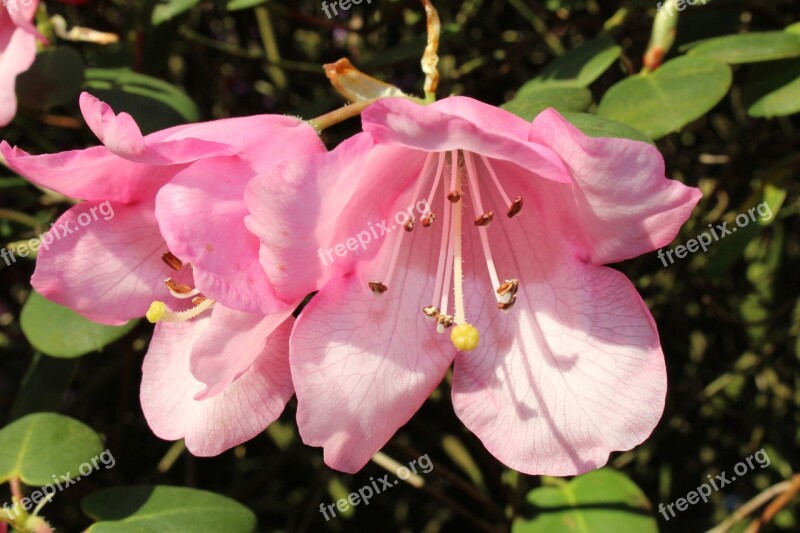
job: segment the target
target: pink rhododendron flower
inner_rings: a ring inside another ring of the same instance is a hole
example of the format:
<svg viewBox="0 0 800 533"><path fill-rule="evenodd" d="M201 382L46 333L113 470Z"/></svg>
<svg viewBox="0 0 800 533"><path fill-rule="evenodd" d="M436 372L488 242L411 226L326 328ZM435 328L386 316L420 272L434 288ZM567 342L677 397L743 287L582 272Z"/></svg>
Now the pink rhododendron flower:
<svg viewBox="0 0 800 533"><path fill-rule="evenodd" d="M215 455L256 435L278 417L293 392L288 361L288 340L295 303L279 299L259 263L259 240L245 228L244 192L247 181L281 161L325 150L314 128L295 118L265 115L181 126L143 136L130 114L115 115L107 105L85 93L79 101L86 121L105 146L34 157L3 142L0 149L12 168L35 183L72 197L86 199L63 215L42 243L32 284L41 294L98 322L115 325L143 315L158 323L144 364L141 397L144 413L155 434L166 439L185 438L189 450L198 455Z"/></svg>
<svg viewBox="0 0 800 533"><path fill-rule="evenodd" d="M289 185L273 192L268 175L255 178L247 187L248 227L262 238L262 261L281 298L291 300L319 289L295 324L291 339L291 366L298 402L298 424L305 443L324 447L326 463L345 472L356 472L411 418L454 363L452 400L458 416L497 458L514 469L530 474L575 475L604 465L611 451L631 449L648 437L662 414L667 383L663 356L654 320L633 286L620 272L604 266L659 248L672 240L702 194L664 176L664 160L653 145L622 139L589 138L550 109L529 123L502 110L467 98L451 97L425 107L402 99L381 100L362 113L364 131L328 154L282 164L281 175ZM403 212L420 201L430 206L412 220ZM370 243L351 247L350 237Z"/></svg>
<svg viewBox="0 0 800 533"><path fill-rule="evenodd" d="M36 55L36 43L37 39L45 40L31 23L38 6L38 0L32 0L24 2L17 0L8 0L0 9L0 126L5 126L11 121L16 113L17 105L15 90L16 77L21 73L26 71L33 63Z"/></svg>

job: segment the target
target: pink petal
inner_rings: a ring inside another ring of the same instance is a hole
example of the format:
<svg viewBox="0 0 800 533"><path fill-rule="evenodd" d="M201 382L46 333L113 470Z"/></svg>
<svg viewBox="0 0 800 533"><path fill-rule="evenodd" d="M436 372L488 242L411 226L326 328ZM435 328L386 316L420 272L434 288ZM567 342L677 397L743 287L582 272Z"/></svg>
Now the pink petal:
<svg viewBox="0 0 800 533"><path fill-rule="evenodd" d="M134 162L155 165L166 165L186 163L209 157L234 155L239 151L233 146L189 137L174 141L150 142L142 136L140 129L128 112L115 115L110 106L85 92L80 95L80 106L84 117L88 125L98 138L110 151L120 157Z"/></svg>
<svg viewBox="0 0 800 533"><path fill-rule="evenodd" d="M177 174L171 183L164 186L158 194L156 204L156 213L162 233L168 244L170 251L186 263L193 263L195 284L206 296L238 310L251 313L268 314L286 306L277 296L259 261L259 239L245 228L244 221L247 211L244 201L245 184L253 175L253 170L237 158L216 158L197 163Z"/></svg>
<svg viewBox="0 0 800 533"><path fill-rule="evenodd" d="M279 115L255 115L180 126L154 133L145 138L149 144L161 143L174 144L193 138L202 139L209 142L228 144L237 148L236 155L257 173L272 169L278 162L327 151L315 129L307 123L297 118ZM207 154L203 157L212 157L213 154Z"/></svg>
<svg viewBox="0 0 800 533"><path fill-rule="evenodd" d="M110 200L116 202L130 203L154 198L157 191L173 177L185 165L167 166L157 166L135 163L121 158L102 146L53 154L31 155L20 149L11 147L3 140L0 144L0 151L6 159L10 168L32 182L70 197L98 201Z"/></svg>
<svg viewBox="0 0 800 533"><path fill-rule="evenodd" d="M380 144L395 145L426 151L464 150L496 159L507 161L534 172L541 177L558 182L570 183L569 175L561 159L546 146L528 141L530 126L522 119L499 108L465 97L450 97L429 105L420 105L405 99L393 98L382 99L369 107L362 113L363 129Z"/></svg>
<svg viewBox="0 0 800 533"><path fill-rule="evenodd" d="M240 312L217 304L212 312L213 319L194 345L191 353L190 364L191 372L196 380L208 386L194 397L197 401L213 397L225 391L227 387L248 370L263 351L268 337L290 318L296 305L288 307L279 312L267 316Z"/></svg>
<svg viewBox="0 0 800 533"><path fill-rule="evenodd" d="M23 27L18 27L23 23L27 28L31 26L24 17L25 13L30 7L20 5L21 10L16 14L13 21L4 5L0 10L0 128L10 123L16 113L17 105L15 90L16 76L25 71L33 64L36 53L36 34L32 34Z"/></svg>
<svg viewBox="0 0 800 533"><path fill-rule="evenodd" d="M487 229L501 279L518 279L520 286L515 305L506 312L496 310L476 230L466 230L465 284L467 295L467 317L482 333L478 349L457 355L454 369L453 402L458 417L479 437L490 452L507 466L528 474L565 476L579 474L604 465L612 451L627 451L648 438L663 412L667 384L664 360L656 327L646 306L630 282L619 272L578 260L569 245L559 234L560 221L539 215L535 207L522 212L530 216L495 222ZM520 191L529 198L535 195L530 191Z"/></svg>
<svg viewBox="0 0 800 533"><path fill-rule="evenodd" d="M401 195L409 196L408 187L421 171L425 156L423 152L394 147L375 147L369 135L359 134L345 141L330 153L290 162L253 179L246 189L245 199L251 214L246 221L247 227L261 239L262 266L276 287L277 294L286 301L296 300L321 287L326 281L350 272L354 263L374 255L385 240L381 223L388 227L396 223L390 219L398 209L392 209Z"/></svg>
<svg viewBox="0 0 800 533"><path fill-rule="evenodd" d="M554 201L562 202L571 224L579 225L592 262L596 264L613 263L634 257L661 247L672 241L702 195L700 190L666 178L663 158L656 148L646 143L622 139L590 138L569 123L554 110L550 109L540 113L533 123L530 140L548 146L558 154L568 166L574 182L574 190Z"/></svg>
<svg viewBox="0 0 800 533"><path fill-rule="evenodd" d="M291 365L298 401L297 422L303 440L307 445L324 447L325 462L333 468L350 473L358 471L419 408L442 379L452 360L454 351L446 337L433 332L433 326L421 312L422 307L430 304L434 284L428 273L437 259L428 247L421 245L423 249L411 256L407 250L388 291L378 297L367 288L368 279L358 274L329 283L316 295L300 315L291 338ZM364 265L364 273L376 266Z"/></svg>
<svg viewBox="0 0 800 533"><path fill-rule="evenodd" d="M279 417L292 393L291 378L288 363L288 341L292 319L285 322L270 335L263 351L251 366L222 393L208 400L199 401L194 398L205 386L195 380L190 371L190 350L213 320L213 316L206 315L190 323L158 323L142 368L141 404L145 417L155 435L166 440L185 439L188 450L196 456L213 456L255 437Z"/></svg>
<svg viewBox="0 0 800 533"><path fill-rule="evenodd" d="M163 283L166 278L176 274L161 261L161 255L168 250L158 231L152 202L130 205L108 203L103 208L99 202L84 202L67 211L42 239L43 246L39 251L36 269L31 281L34 288L48 299L69 307L96 322L115 325L124 323L133 318L142 317L158 294L167 293Z"/></svg>

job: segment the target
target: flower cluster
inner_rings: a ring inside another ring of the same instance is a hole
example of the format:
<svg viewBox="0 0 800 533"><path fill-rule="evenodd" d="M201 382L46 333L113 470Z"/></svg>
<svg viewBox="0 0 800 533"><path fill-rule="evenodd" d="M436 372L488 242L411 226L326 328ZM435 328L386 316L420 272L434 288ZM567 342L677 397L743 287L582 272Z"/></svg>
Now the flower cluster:
<svg viewBox="0 0 800 533"><path fill-rule="evenodd" d="M189 451L202 456L215 455L257 435L279 416L293 393L297 396L297 421L304 443L323 447L327 465L355 473L411 418L452 367L452 401L457 415L500 462L530 474L572 475L603 466L612 450L629 450L647 438L662 414L666 390L665 365L654 321L632 284L609 265L669 244L700 197L699 191L665 177L662 157L654 146L627 139L589 138L551 109L531 122L467 97L451 97L426 105L401 97L378 99L362 112L363 131L327 152L314 126L286 116L252 116L178 127L143 136L133 119L85 93L80 101L83 117L104 146L50 155L30 155L3 142L0 150L12 168L38 185L84 200L64 214L61 223L70 222L100 203L111 202L116 216L106 224L88 226L82 234L54 243L40 254L32 283L40 293L98 322L115 325L144 315L157 326L143 365L141 405L152 430L163 439L185 439ZM366 227L424 199L426 207L396 231L333 262L320 262L316 256Z"/></svg>

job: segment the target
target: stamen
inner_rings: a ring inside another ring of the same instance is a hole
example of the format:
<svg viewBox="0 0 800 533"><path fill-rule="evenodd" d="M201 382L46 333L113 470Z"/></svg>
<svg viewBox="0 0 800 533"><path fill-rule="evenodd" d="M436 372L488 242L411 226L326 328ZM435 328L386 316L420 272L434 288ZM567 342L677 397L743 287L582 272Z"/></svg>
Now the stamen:
<svg viewBox="0 0 800 533"><path fill-rule="evenodd" d="M380 294L384 293L388 290L387 286L381 282L375 281L370 281L368 284L370 289L375 293Z"/></svg>
<svg viewBox="0 0 800 533"><path fill-rule="evenodd" d="M448 297L452 268L453 242L451 236L452 230L451 226L452 209L454 204L450 204L445 195L443 193L443 199L444 221L442 225L442 235L440 243L440 253L437 265L436 283L434 290L433 302L440 302L439 309L441 313L447 313L448 305Z"/></svg>
<svg viewBox="0 0 800 533"><path fill-rule="evenodd" d="M156 323L161 321L168 322L184 322L196 317L212 307L215 302L210 299L205 299L197 305L187 310L178 312L171 311L164 302L158 301L153 301L146 315L147 320L152 323Z"/></svg>
<svg viewBox="0 0 800 533"><path fill-rule="evenodd" d="M450 157L451 165L451 180L450 191L447 195L448 200L453 203L457 203L462 197L459 175L459 163L458 150L453 150Z"/></svg>
<svg viewBox="0 0 800 533"><path fill-rule="evenodd" d="M412 215L407 222L404 225L404 227L405 231L409 232L413 231L414 228L416 223L415 219Z"/></svg>
<svg viewBox="0 0 800 533"><path fill-rule="evenodd" d="M496 173L486 157L481 155L480 157L490 174L494 183L505 203L505 204L510 206L508 209L507 214L508 218L512 218L517 215L518 215L522 208L522 198L518 195L513 202L512 202L504 190L498 178Z"/></svg>
<svg viewBox="0 0 800 533"><path fill-rule="evenodd" d="M184 284L175 281L171 278L167 278L165 283L172 296L179 299L185 299L193 297L201 293L198 289L194 289Z"/></svg>
<svg viewBox="0 0 800 533"><path fill-rule="evenodd" d="M498 300L497 307L502 310L506 310L513 306L516 300L519 284L518 280L514 279L510 280L506 280L496 291L499 297Z"/></svg>
<svg viewBox="0 0 800 533"><path fill-rule="evenodd" d="M369 286L372 291L377 294L381 294L387 291L396 267L404 235L413 229L413 217L404 225L406 232L400 232L396 238L393 246L392 253L389 260L387 272L383 278L382 282L370 281ZM426 175L430 167L434 157L434 153L428 153L422 169L417 179L413 192L412 199L416 199L420 192ZM411 224L410 229L408 225L409 221Z"/></svg>
<svg viewBox="0 0 800 533"><path fill-rule="evenodd" d="M483 215L478 214L484 212L481 199L477 177L477 173L472 155L468 153L465 156L465 164L467 171L470 187L472 191L473 206L476 214L480 219ZM478 224L478 228L479 236L484 254L490 279L493 287L498 287L500 284L490 247L487 234L486 227Z"/></svg>
<svg viewBox="0 0 800 533"><path fill-rule="evenodd" d="M438 155L438 162L433 184L429 193L426 198L427 202L427 208L421 219L424 227L429 227L435 219L435 214L430 209L430 204L434 199L436 191L444 169L445 161L445 153L441 151Z"/></svg>
<svg viewBox="0 0 800 533"><path fill-rule="evenodd" d="M455 191L452 191L447 194L447 198L450 202L454 203L458 202L461 198L461 194L458 192L454 190Z"/></svg>
<svg viewBox="0 0 800 533"><path fill-rule="evenodd" d="M492 220L494 215L494 211L489 211L481 215L476 218L474 224L480 227L488 227Z"/></svg>
<svg viewBox="0 0 800 533"><path fill-rule="evenodd" d="M162 261L168 266L176 271L182 270L183 264L178 258L168 251L162 255Z"/></svg>

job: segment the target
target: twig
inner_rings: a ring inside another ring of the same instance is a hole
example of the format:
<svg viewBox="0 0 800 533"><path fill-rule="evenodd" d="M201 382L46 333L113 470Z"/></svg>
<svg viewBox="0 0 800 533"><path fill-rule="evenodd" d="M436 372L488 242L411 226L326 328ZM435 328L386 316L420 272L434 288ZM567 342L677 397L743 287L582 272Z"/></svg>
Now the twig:
<svg viewBox="0 0 800 533"><path fill-rule="evenodd" d="M792 481L787 480L766 489L740 507L729 517L715 527L707 531L707 533L724 533L740 521L752 513L757 509L778 495L786 491L792 487Z"/></svg>
<svg viewBox="0 0 800 533"><path fill-rule="evenodd" d="M794 476L789 480L790 486L786 491L781 494L766 507L761 516L753 521L748 527L745 533L758 533L763 525L768 523L785 507L789 504L800 491L800 474Z"/></svg>

